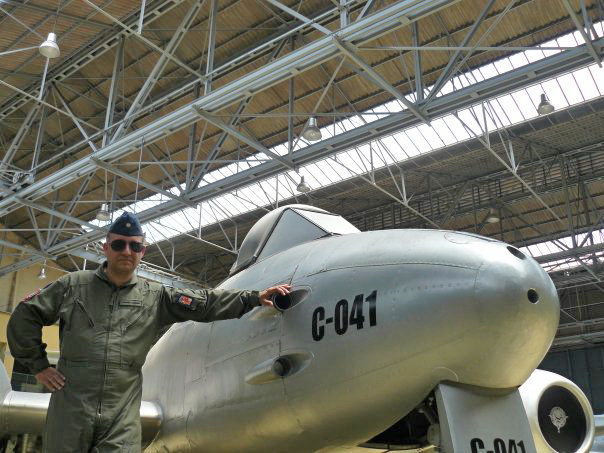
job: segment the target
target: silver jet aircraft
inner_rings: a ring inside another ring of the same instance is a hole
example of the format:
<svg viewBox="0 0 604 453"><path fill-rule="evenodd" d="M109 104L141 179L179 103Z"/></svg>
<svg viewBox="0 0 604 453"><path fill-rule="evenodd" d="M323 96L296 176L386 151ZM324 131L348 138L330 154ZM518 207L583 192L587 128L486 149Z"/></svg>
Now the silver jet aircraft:
<svg viewBox="0 0 604 453"><path fill-rule="evenodd" d="M559 302L554 284L537 262L513 246L474 234L431 230L392 230L361 232L341 217L311 206L291 205L274 210L258 221L245 238L229 278L219 287L261 289L281 282L293 285L291 296L275 299L277 309L259 306L239 319L206 324L190 322L175 325L152 347L143 370L144 382L141 415L147 452L330 452L431 451L434 447L447 453L500 453L589 452L595 433L593 412L584 394L575 384L556 374L535 370L553 342L559 319ZM14 392L4 376L0 422L1 432L42 432L49 395Z"/></svg>

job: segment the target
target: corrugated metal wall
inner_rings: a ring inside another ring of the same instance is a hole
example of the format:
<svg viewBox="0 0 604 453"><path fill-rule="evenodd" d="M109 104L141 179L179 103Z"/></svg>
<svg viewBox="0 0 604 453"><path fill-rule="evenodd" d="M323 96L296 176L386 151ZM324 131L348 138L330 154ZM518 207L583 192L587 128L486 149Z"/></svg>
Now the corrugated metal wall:
<svg viewBox="0 0 604 453"><path fill-rule="evenodd" d="M584 392L591 403L595 414L600 414L604 413L604 346L600 346L582 349L550 352L538 368L557 373L570 379L578 385Z"/></svg>

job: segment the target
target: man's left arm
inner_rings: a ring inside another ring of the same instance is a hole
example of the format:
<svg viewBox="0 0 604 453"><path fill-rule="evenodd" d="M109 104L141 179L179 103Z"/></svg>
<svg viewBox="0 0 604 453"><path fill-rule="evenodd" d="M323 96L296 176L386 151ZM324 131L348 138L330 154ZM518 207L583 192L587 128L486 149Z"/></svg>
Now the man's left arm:
<svg viewBox="0 0 604 453"><path fill-rule="evenodd" d="M208 322L234 318L238 318L253 308L260 305L272 305L270 298L274 293L287 294L290 287L286 285L280 285L259 291L210 289L200 290L189 290L164 287L160 304L160 318L163 324L193 320L203 322Z"/></svg>

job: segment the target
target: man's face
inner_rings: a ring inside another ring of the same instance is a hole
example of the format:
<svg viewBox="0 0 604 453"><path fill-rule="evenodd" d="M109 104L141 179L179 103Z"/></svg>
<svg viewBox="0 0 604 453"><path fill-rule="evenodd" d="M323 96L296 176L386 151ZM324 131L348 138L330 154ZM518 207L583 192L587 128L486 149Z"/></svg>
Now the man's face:
<svg viewBox="0 0 604 453"><path fill-rule="evenodd" d="M131 250L130 245L131 242L137 242L142 244L145 239L141 236L126 236L112 233L107 237L107 242L103 244L103 248L109 267L115 272L121 274L126 274L133 273L145 253L145 249L137 253ZM119 240L123 241L127 244L121 251L117 251L112 248L110 244Z"/></svg>

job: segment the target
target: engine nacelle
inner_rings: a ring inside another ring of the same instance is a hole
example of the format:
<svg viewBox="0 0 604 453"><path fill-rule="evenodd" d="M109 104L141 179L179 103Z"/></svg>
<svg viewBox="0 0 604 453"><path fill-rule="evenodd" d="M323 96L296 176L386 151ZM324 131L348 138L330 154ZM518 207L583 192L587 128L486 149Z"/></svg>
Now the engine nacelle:
<svg viewBox="0 0 604 453"><path fill-rule="evenodd" d="M590 403L580 388L573 382L557 374L542 370L535 370L524 384L519 389L535 442L536 450L540 453L589 453L595 436L594 416Z"/></svg>

